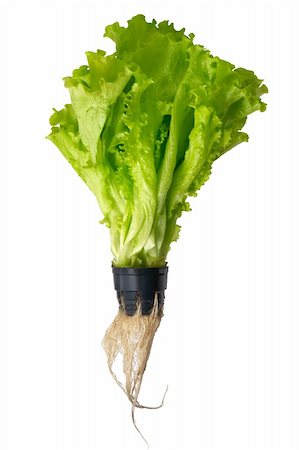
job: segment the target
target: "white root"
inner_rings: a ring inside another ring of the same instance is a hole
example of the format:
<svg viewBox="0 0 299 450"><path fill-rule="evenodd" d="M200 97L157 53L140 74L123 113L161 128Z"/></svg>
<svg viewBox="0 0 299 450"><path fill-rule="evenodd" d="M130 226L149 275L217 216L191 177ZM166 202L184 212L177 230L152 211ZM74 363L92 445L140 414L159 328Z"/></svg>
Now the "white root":
<svg viewBox="0 0 299 450"><path fill-rule="evenodd" d="M141 408L155 409L161 407L164 401L165 393L162 402L159 406L155 407L144 406L138 402L138 398L144 374L155 334L160 324L163 313L162 308L158 306L158 299L156 294L153 309L149 315L142 315L140 304L137 308L137 312L132 316L128 316L121 308L105 334L102 345L106 353L108 366L112 376L116 382L126 394L132 405L132 419L135 426L140 433L135 423L134 412L136 407ZM122 354L122 365L125 381L121 383L114 370L114 363L118 355Z"/></svg>

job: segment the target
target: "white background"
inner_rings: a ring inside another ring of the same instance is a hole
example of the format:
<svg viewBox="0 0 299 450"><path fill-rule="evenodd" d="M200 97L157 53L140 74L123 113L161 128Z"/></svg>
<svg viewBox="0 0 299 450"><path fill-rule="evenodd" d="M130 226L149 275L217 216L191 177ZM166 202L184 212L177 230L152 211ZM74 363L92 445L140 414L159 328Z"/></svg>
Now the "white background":
<svg viewBox="0 0 299 450"><path fill-rule="evenodd" d="M164 409L137 412L138 423L154 450L299 450L299 343L298 272L299 230L298 97L299 11L295 1L210 1L42 0L10 1L1 5L1 108L1 166L0 187L1 205L0 402L0 447L4 450L138 450L146 448L131 424L129 403L108 374L101 342L104 332L117 310L110 269L109 233L99 222L101 218L95 199L54 146L43 138L49 131L48 119L53 106L60 108L69 100L61 78L85 62L84 51L99 48L112 49L112 44L102 37L105 25L120 19L122 24L134 14L144 12L148 19L171 19L177 27L196 33L196 42L203 44L215 54L237 65L253 69L269 86L268 112L251 116L245 128L250 135L250 143L239 146L215 163L212 177L192 203L193 211L183 216L180 242L174 244L168 259L170 270L164 319L155 339L141 397L144 402L159 403L167 383L169 388Z"/></svg>

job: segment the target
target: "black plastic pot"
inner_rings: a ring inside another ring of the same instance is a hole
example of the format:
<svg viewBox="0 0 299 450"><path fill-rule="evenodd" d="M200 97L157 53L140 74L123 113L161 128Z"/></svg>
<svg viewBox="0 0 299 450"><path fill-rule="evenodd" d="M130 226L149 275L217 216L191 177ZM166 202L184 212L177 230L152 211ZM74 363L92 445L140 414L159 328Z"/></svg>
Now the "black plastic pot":
<svg viewBox="0 0 299 450"><path fill-rule="evenodd" d="M165 266L161 268L118 268L112 267L115 288L120 307L126 314L130 316L134 315L139 304L143 315L149 315L151 312L154 305L155 294L157 294L158 306L160 309L164 303L164 292L167 286L167 281L168 267Z"/></svg>

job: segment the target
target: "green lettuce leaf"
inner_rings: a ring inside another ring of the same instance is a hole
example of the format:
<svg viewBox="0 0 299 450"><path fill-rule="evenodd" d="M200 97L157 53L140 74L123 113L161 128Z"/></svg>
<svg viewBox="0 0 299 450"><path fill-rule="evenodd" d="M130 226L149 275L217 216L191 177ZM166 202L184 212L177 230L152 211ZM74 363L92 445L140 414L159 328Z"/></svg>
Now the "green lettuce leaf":
<svg viewBox="0 0 299 450"><path fill-rule="evenodd" d="M184 30L178 31L166 21L158 24L154 21L147 23L143 15L138 15L129 20L126 28L116 23L107 27L105 35L116 43L116 52L107 56L104 51L86 52L87 64L73 71L72 76L65 78L65 86L69 89L71 102L59 111L55 110L50 119L52 130L48 137L58 148L95 195L103 214L103 222L110 228L111 246L114 266L155 267L164 266L171 242L178 238L180 226L176 223L183 211L191 210L187 198L194 196L210 176L212 164L219 157L238 144L248 140L248 135L241 131L249 114L257 110L264 111L267 106L261 100L261 95L267 92L267 88L253 72L240 68L211 55L203 46L193 44L194 35L186 36Z"/></svg>

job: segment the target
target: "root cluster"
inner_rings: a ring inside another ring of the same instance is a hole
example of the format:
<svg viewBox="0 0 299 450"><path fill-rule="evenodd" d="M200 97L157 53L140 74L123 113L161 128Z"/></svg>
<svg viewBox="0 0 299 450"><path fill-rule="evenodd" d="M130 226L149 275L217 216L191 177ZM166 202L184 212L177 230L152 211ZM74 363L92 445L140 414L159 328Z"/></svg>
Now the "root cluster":
<svg viewBox="0 0 299 450"><path fill-rule="evenodd" d="M159 308L157 299L155 299L153 309L149 315L142 315L140 306L137 306L137 312L132 316L127 316L121 307L118 313L110 326L106 332L102 344L106 353L108 366L111 373L116 382L121 388L127 396L133 407L146 408L138 402L138 397L147 363L150 353L154 336L160 324L162 316L162 308ZM122 364L124 376L124 382L121 382L114 370L114 363L118 355L122 355Z"/></svg>

